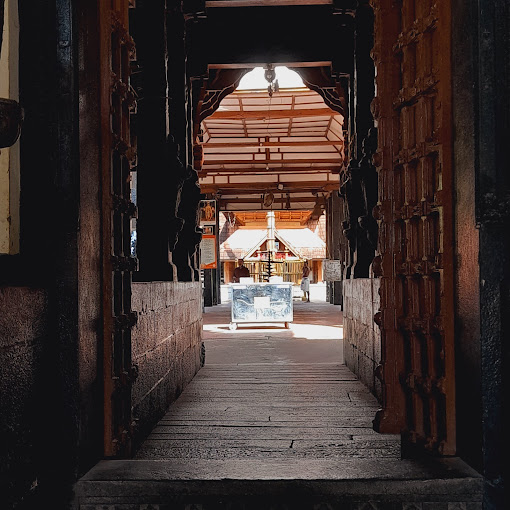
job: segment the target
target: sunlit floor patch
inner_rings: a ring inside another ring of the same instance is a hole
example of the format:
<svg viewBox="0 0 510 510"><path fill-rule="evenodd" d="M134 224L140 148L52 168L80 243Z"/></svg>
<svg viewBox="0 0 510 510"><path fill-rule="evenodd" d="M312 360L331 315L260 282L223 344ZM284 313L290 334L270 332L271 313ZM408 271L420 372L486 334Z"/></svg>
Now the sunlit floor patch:
<svg viewBox="0 0 510 510"><path fill-rule="evenodd" d="M230 330L230 323L222 323L220 324L204 324L204 332L225 334L227 336L266 336L288 338L305 338L310 340L319 339L334 339L343 340L343 326L324 326L313 324L305 324L291 323L288 330L281 325L272 323L239 323L237 330Z"/></svg>

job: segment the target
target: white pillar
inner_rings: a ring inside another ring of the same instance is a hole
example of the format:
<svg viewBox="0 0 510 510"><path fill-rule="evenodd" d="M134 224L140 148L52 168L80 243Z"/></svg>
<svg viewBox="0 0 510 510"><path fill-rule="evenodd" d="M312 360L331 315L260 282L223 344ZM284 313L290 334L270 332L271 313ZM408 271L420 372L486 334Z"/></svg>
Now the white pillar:
<svg viewBox="0 0 510 510"><path fill-rule="evenodd" d="M15 254L19 252L19 208L20 186L20 168L19 139L12 147L0 149L0 254ZM19 33L18 0L6 0L4 6L4 16L3 37L0 58L0 97L19 101Z"/></svg>

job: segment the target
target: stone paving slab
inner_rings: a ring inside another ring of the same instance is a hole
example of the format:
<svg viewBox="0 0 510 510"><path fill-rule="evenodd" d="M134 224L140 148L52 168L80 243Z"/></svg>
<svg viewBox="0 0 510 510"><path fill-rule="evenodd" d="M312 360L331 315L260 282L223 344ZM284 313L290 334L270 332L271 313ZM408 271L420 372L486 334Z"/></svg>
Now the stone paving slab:
<svg viewBox="0 0 510 510"><path fill-rule="evenodd" d="M346 435L333 441L294 440L278 439L271 440L261 439L229 439L212 442L208 440L193 440L183 441L180 439L159 441L156 439L150 439L146 440L146 444L152 443L161 445L165 441L165 447L170 448L192 447L208 449L227 448L252 448L265 447L277 449L283 449L292 448L296 449L303 448L323 448L350 445L352 445L353 435ZM393 444L393 441L386 438L381 434L376 436L357 436L358 440L366 442L367 447L379 447L381 443Z"/></svg>
<svg viewBox="0 0 510 510"><path fill-rule="evenodd" d="M242 459L247 458L267 460L271 459L300 458L305 459L352 458L380 458L384 452L385 457L398 459L400 455L400 447L392 441L370 440L361 441L353 439L353 436L346 436L341 440L337 439L329 441L295 440L244 440L186 441L178 440L170 441L166 439L160 440L155 439L147 440L144 445L144 458L189 459Z"/></svg>
<svg viewBox="0 0 510 510"><path fill-rule="evenodd" d="M153 434L157 434L160 439L165 435L170 439L178 438L183 436L194 437L209 438L212 442L216 439L227 439L231 438L240 439L252 438L265 439L304 439L308 438L334 440L336 437L348 435L355 435L356 430L363 430L364 426L357 429L346 427L276 427L272 426L268 427L252 427L234 426L216 427L200 426L194 427L194 436L189 428L183 427L173 427L157 426L153 433L148 438L153 438ZM144 459L143 445L135 458ZM395 443L399 445L399 439L395 439Z"/></svg>
<svg viewBox="0 0 510 510"><path fill-rule="evenodd" d="M332 406L326 407L319 407L315 406L302 409L298 412L293 409L288 409L269 406L259 407L256 411L246 405L246 407L235 405L223 409L187 411L186 409L179 412L177 417L172 414L167 414L159 423L172 422L177 422L182 420L209 421L225 420L227 421L238 420L240 415L244 420L251 421L298 421L316 419L336 419L344 417L365 417L369 414L377 409L376 407L350 407L340 410L336 407Z"/></svg>

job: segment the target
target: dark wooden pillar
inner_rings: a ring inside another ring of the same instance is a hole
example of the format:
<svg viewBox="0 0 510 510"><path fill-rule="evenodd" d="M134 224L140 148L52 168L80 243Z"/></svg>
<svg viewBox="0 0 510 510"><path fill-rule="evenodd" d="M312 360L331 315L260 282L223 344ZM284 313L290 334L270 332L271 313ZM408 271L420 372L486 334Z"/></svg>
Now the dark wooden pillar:
<svg viewBox="0 0 510 510"><path fill-rule="evenodd" d="M374 20L373 11L369 4L369 0L360 0L356 9L355 24L355 57L354 84L356 97L354 125L355 123L356 141L355 148L356 152L355 157L360 160L363 152L363 142L368 135L370 130L374 125L373 117L371 111L371 102L374 96L374 64L371 56L371 52L373 45L373 28Z"/></svg>
<svg viewBox="0 0 510 510"><path fill-rule="evenodd" d="M340 195L335 191L329 197L326 210L327 256L328 259L341 261L342 245L345 241L341 231L341 226L343 218ZM342 304L342 283L340 279L339 281L327 281L327 297L330 303L335 304Z"/></svg>
<svg viewBox="0 0 510 510"><path fill-rule="evenodd" d="M213 270L213 284L214 288L213 293L213 301L215 305L221 304L221 271L219 241L219 211L220 203L218 200L217 205L217 209L215 231L217 236L216 239L216 252L217 268Z"/></svg>
<svg viewBox="0 0 510 510"><path fill-rule="evenodd" d="M169 259L169 251L175 241L175 232L180 228L180 223L175 217L175 210L178 197L178 187L174 182L182 179L183 166L178 159L178 154L169 137L168 118L168 57L167 53L166 0L137 2L136 15L132 20L131 30L137 46L137 60L138 68L132 79L138 98L137 132L138 136L137 198L138 202L137 239L137 255L139 259L139 272L136 279L149 280L171 280L175 278L174 269Z"/></svg>
<svg viewBox="0 0 510 510"><path fill-rule="evenodd" d="M57 99L55 113L54 193L52 197L56 215L48 217L54 237L54 260L55 278L52 290L54 301L55 338L53 344L53 369L48 377L57 383L52 398L58 407L54 409L49 405L47 409L57 420L47 438L50 443L58 438L59 447L53 449L49 465L56 466L50 478L60 478L63 488L67 486L79 464L79 442L80 438L78 400L80 393L80 381L77 372L79 364L80 334L78 327L78 285L79 281L78 250L80 211L80 186L78 150L78 96L76 54L77 37L72 2L64 0L55 2L56 29L56 87L54 93ZM47 488L58 485L55 481L49 479ZM63 499L69 495L58 495Z"/></svg>
<svg viewBox="0 0 510 510"><path fill-rule="evenodd" d="M195 170L191 166L187 166L188 175L182 187L178 211L178 215L183 221L182 228L178 235L178 239L172 254L172 259L177 269L178 281L199 281L199 271L197 265L198 260L197 253L201 238L201 231L198 227L198 213L200 198L200 190L198 182L198 176Z"/></svg>
<svg viewBox="0 0 510 510"><path fill-rule="evenodd" d="M355 19L354 77L351 81L351 92L350 97L355 96L355 101L351 101L350 109L351 115L351 123L354 129L352 136L354 140L345 182L341 190L342 195L346 201L347 218L344 223L344 233L347 239L350 253L346 277L369 277L369 268L375 254L377 238L377 224L372 215L372 210L377 202L377 173L371 159L377 147L377 136L371 111L371 105L374 95L374 64L370 55L373 44L373 29L374 21L373 12L367 0L358 2Z"/></svg>
<svg viewBox="0 0 510 510"><path fill-rule="evenodd" d="M484 508L503 508L505 495L505 451L502 445L507 441L508 419L504 403L508 396L509 385L507 376L510 352L507 345L510 327L505 315L510 305L510 186L507 143L510 133L510 86L509 33L510 5L502 0L473 4L456 0L452 2L453 52L452 56L454 144L456 215L456 375L458 454L485 475Z"/></svg>
<svg viewBox="0 0 510 510"><path fill-rule="evenodd" d="M204 307L210 307L214 305L213 298L213 284L212 269L204 269Z"/></svg>
<svg viewBox="0 0 510 510"><path fill-rule="evenodd" d="M356 158L358 162L357 172L363 200L363 214L357 218L357 237L356 258L354 270L354 277L369 277L369 267L374 257L377 244L377 224L371 212L377 203L378 195L378 181L377 172L372 163L372 157L377 149L377 132L374 126L374 121L371 111L371 104L374 97L374 87L375 69L371 54L373 46L374 14L368 0L360 0L358 4L355 21L356 25L355 44L355 75L356 109L355 117L356 131Z"/></svg>
<svg viewBox="0 0 510 510"><path fill-rule="evenodd" d="M216 296L217 294L216 304L221 304L221 273L220 250L219 220L220 210L220 199L217 203L216 228L217 237L216 240L216 253L217 265L215 282L216 288Z"/></svg>
<svg viewBox="0 0 510 510"><path fill-rule="evenodd" d="M171 160L182 162L186 170L183 181L176 173L172 184L178 190L176 216L173 233L176 237L176 241L171 247L171 259L176 269L178 280L183 281L199 281L198 248L201 237L201 231L198 227L198 206L200 199L197 171L192 167L192 114L191 85L187 71L187 62L186 23L179 2L168 2L166 15L167 25L167 48L169 65L167 69L168 89L169 132L175 143L175 151Z"/></svg>

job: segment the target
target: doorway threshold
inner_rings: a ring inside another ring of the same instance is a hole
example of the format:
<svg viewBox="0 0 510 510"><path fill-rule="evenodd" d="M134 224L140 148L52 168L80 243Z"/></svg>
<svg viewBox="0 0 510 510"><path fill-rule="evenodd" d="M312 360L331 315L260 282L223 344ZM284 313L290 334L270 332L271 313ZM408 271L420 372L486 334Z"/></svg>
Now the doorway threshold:
<svg viewBox="0 0 510 510"><path fill-rule="evenodd" d="M481 510L483 479L459 458L445 458L420 461L387 459L348 459L334 460L322 459L287 461L271 460L191 460L186 463L173 460L103 460L79 481L76 487L76 508L83 510L101 509L130 510L137 508L167 510L204 510L224 508L249 509L282 508L325 509L388 509Z"/></svg>

